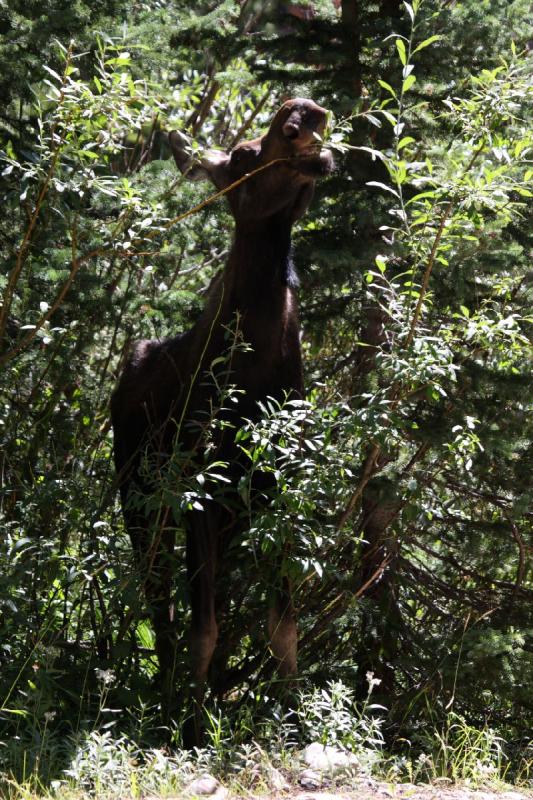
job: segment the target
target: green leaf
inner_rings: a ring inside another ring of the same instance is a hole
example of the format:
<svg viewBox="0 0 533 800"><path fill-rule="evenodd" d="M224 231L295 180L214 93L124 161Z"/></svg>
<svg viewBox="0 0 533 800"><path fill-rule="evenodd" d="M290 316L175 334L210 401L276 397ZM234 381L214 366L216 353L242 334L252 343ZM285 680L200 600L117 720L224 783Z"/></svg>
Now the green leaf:
<svg viewBox="0 0 533 800"><path fill-rule="evenodd" d="M369 147L363 146L351 146L350 149L355 150L362 151L367 153L371 155L373 162L377 158L383 161L386 161L386 156L380 151Z"/></svg>
<svg viewBox="0 0 533 800"><path fill-rule="evenodd" d="M402 149L409 144L416 141L413 137L409 136L406 136L401 139L398 143L398 150Z"/></svg>
<svg viewBox="0 0 533 800"><path fill-rule="evenodd" d="M46 65L43 64L42 66L44 70L45 70L51 75L59 82L61 83L62 79L60 75L55 71Z"/></svg>
<svg viewBox="0 0 533 800"><path fill-rule="evenodd" d="M404 1L404 5L411 19L412 23L414 23L414 21L415 17L413 8L409 3Z"/></svg>
<svg viewBox="0 0 533 800"><path fill-rule="evenodd" d="M412 86L415 82L416 81L416 77L414 74L410 74L403 82L403 84L402 88L403 92L407 92Z"/></svg>
<svg viewBox="0 0 533 800"><path fill-rule="evenodd" d="M365 115L365 119L367 119L370 123L376 127L381 128L382 124L380 120L376 117L375 116L368 113Z"/></svg>
<svg viewBox="0 0 533 800"><path fill-rule="evenodd" d="M375 181L366 182L366 186L375 186L389 192L399 199L400 195L391 187L383 183Z"/></svg>
<svg viewBox="0 0 533 800"><path fill-rule="evenodd" d="M391 85L385 81L380 79L378 79L378 83L381 87L385 89L397 100L397 96L395 91Z"/></svg>
<svg viewBox="0 0 533 800"><path fill-rule="evenodd" d="M405 204L406 207L415 202L420 200L424 198L432 198L436 197L436 191L424 191L410 198Z"/></svg>
<svg viewBox="0 0 533 800"><path fill-rule="evenodd" d="M321 563L317 560L316 559L313 563L314 568L319 578L322 578L323 574L323 567Z"/></svg>
<svg viewBox="0 0 533 800"><path fill-rule="evenodd" d="M433 43L441 39L443 37L440 35L433 35L428 38L420 43L413 51L413 55L423 49L427 47Z"/></svg>
<svg viewBox="0 0 533 800"><path fill-rule="evenodd" d="M387 120L392 126L396 126L397 120L395 116L389 112L382 108L381 113Z"/></svg>
<svg viewBox="0 0 533 800"><path fill-rule="evenodd" d="M6 713L25 717L29 716L29 714L26 710L18 709L10 709L3 707L2 708L2 712Z"/></svg>
<svg viewBox="0 0 533 800"><path fill-rule="evenodd" d="M396 45L400 58L402 65L406 65L407 61L407 57L405 45L404 41L401 39L396 39Z"/></svg>
<svg viewBox="0 0 533 800"><path fill-rule="evenodd" d="M386 269L386 257L382 255L377 255L375 258L375 262L378 268L382 274L385 273Z"/></svg>

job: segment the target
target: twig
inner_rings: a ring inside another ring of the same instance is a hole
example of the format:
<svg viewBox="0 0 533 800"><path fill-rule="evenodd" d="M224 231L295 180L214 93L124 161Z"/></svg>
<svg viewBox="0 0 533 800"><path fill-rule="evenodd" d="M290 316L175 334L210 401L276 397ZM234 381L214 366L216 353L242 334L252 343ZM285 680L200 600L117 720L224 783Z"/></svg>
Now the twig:
<svg viewBox="0 0 533 800"><path fill-rule="evenodd" d="M366 459L362 477L357 487L352 494L344 510L340 516L337 525L337 530L340 531L344 526L346 522L353 512L362 494L364 489L375 472L379 470L378 461L381 451L380 444L374 444Z"/></svg>

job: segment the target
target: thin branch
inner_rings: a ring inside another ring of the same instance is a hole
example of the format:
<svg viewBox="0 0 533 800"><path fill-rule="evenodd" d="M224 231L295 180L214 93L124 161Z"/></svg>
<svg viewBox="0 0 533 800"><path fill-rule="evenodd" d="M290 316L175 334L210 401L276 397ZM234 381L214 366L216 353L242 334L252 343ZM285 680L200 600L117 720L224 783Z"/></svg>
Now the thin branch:
<svg viewBox="0 0 533 800"><path fill-rule="evenodd" d="M412 343L427 291L436 255L444 230L447 221L454 208L454 204L450 201L447 205L442 215L437 232L432 247L426 268L424 274L417 304L413 316L407 338L404 344L404 348L408 349Z"/></svg>
<svg viewBox="0 0 533 800"><path fill-rule="evenodd" d="M513 537L517 543L518 549L518 564L514 590L513 591L513 597L517 594L523 584L526 572L527 558L527 549L524 541L517 526L507 513L503 511L505 517L509 523Z"/></svg>
<svg viewBox="0 0 533 800"><path fill-rule="evenodd" d="M340 516L336 526L338 531L342 529L348 519L352 514L366 486L375 473L379 470L378 460L381 452L380 444L374 444L370 452L366 458L362 477L357 487L352 494L344 510Z"/></svg>

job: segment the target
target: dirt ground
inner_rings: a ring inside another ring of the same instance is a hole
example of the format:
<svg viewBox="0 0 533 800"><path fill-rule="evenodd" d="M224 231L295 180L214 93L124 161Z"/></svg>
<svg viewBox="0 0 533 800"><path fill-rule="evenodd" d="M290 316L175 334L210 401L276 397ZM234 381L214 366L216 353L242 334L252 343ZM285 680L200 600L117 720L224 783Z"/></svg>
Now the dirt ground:
<svg viewBox="0 0 533 800"><path fill-rule="evenodd" d="M359 787L355 790L351 787L345 790L325 791L310 791L300 790L267 796L271 798L293 800L399 800L407 799L412 800L533 800L533 790L475 790L462 787L441 785L437 783L432 785L390 784L379 784L374 787Z"/></svg>
<svg viewBox="0 0 533 800"><path fill-rule="evenodd" d="M331 789L307 790L296 786L282 790L265 793L234 793L219 784L215 792L207 796L212 800L533 800L533 790L510 787L504 787L500 789L472 789L464 786L452 785L445 781L432 783L431 785L395 784L364 779L343 788L336 787ZM181 800L202 796L193 793L185 792L183 794L165 798L165 800ZM146 797L142 800L163 800L155 797Z"/></svg>

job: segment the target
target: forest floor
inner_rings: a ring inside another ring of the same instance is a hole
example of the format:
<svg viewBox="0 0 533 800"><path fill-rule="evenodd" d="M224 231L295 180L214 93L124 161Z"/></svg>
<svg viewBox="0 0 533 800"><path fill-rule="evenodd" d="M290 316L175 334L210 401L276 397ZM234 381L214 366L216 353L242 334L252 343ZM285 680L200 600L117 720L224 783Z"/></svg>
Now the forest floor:
<svg viewBox="0 0 533 800"><path fill-rule="evenodd" d="M483 790L467 790L460 788L446 788L420 786L413 787L409 795L399 792L393 787L388 794L371 792L347 791L324 792L320 791L314 792L300 790L293 793L277 793L265 795L240 795L248 800L299 800L380 800L384 797L395 798L409 797L413 800L512 800L531 800L533 796L532 792L503 791L499 792Z"/></svg>
<svg viewBox="0 0 533 800"><path fill-rule="evenodd" d="M341 789L333 791L306 791L300 790L288 793L274 793L263 797L290 800L391 800L434 800L533 800L533 790L499 790L479 789L475 790L457 786L427 785L404 785L384 784L377 788L359 789L355 790L351 787L345 791Z"/></svg>
<svg viewBox="0 0 533 800"><path fill-rule="evenodd" d="M415 786L410 788L409 793L402 792L396 787L377 792L369 791L356 791L350 790L344 791L324 792L320 791L314 792L298 790L293 793L277 793L260 796L253 796L261 800L280 800L284 797L284 800L381 800L385 798L410 798L410 800L532 800L533 792L510 791L472 790L456 787L445 788L436 786Z"/></svg>
<svg viewBox="0 0 533 800"><path fill-rule="evenodd" d="M208 796L213 800L533 800L533 790L507 786L474 789L463 785L453 785L447 782L436 782L432 784L397 784L372 780L363 780L359 782L352 782L345 787L339 786L317 790L306 790L298 786L288 787L284 790L266 791L235 791L220 785ZM164 800L179 800L202 796L192 792L186 791L180 794L165 796ZM151 795L143 797L143 800L163 800L163 798Z"/></svg>

